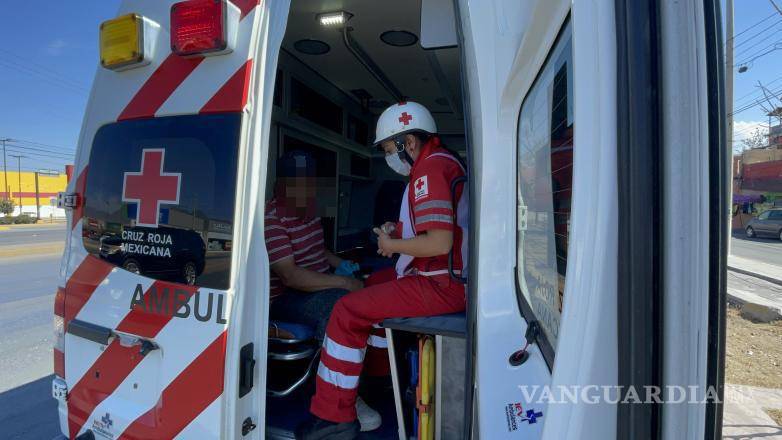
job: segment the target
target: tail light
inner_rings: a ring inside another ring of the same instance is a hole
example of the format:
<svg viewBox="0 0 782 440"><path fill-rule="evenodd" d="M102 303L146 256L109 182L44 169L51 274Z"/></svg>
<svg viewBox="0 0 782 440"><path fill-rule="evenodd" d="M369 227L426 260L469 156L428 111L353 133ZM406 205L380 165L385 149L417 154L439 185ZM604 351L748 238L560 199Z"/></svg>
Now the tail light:
<svg viewBox="0 0 782 440"><path fill-rule="evenodd" d="M64 353L64 340L65 326L64 320L65 298L65 289L61 287L58 287L55 297L54 306L54 318L53 322L54 336L55 338L53 350L54 360L54 373L61 378L65 378Z"/></svg>
<svg viewBox="0 0 782 440"><path fill-rule="evenodd" d="M235 42L240 10L226 0L187 0L172 5L170 13L171 26L170 33L171 50L175 55L186 56L201 54L206 55L216 55L232 52Z"/></svg>

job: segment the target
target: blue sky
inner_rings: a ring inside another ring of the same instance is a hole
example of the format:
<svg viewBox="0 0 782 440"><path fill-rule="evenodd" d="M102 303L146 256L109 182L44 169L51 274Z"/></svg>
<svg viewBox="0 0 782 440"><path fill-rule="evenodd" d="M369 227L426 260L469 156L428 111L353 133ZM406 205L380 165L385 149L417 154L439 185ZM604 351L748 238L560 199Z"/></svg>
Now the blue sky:
<svg viewBox="0 0 782 440"><path fill-rule="evenodd" d="M735 65L745 64L749 69L743 73L738 73L738 65L734 71L734 107L737 112L734 116L734 140L738 141L750 134L757 128L767 131L768 119L761 107L757 104L757 100L763 97L763 93L757 85L759 81L771 91L777 92L777 96L782 96L782 15L775 10L771 0L735 0L734 22L735 32ZM782 7L782 1L774 0L778 6ZM741 144L734 142L734 147ZM778 99L777 105L782 105Z"/></svg>
<svg viewBox="0 0 782 440"><path fill-rule="evenodd" d="M119 0L80 0L73 2L36 0L12 2L4 7L3 24L0 28L0 41L5 42L0 48L0 137L19 140L8 144L9 154L21 154L28 157L22 159L22 168L30 170L45 169L63 170L63 164L72 162L68 157L73 154L79 133L86 102L98 62L98 29L101 22L114 16L119 8ZM17 169L17 159L9 158L9 168Z"/></svg>
<svg viewBox="0 0 782 440"><path fill-rule="evenodd" d="M0 38L5 43L0 49L0 138L6 137L18 140L9 144L9 154L21 154L29 157L22 159L22 169L61 169L73 152L77 141L88 94L98 62L98 27L101 22L114 16L119 7L119 0L80 0L76 2L14 2L5 13ZM775 50L754 60L745 73L735 73L735 101L737 109L749 107L735 116L735 140L745 137L756 128L767 125L767 118L758 106L750 106L762 95L756 85L759 80L772 90L782 92L782 50ZM735 0L736 62L746 61L774 47L774 43L782 43L782 16L774 10L770 0ZM16 169L16 159L9 159L9 165ZM782 7L782 0L775 1Z"/></svg>

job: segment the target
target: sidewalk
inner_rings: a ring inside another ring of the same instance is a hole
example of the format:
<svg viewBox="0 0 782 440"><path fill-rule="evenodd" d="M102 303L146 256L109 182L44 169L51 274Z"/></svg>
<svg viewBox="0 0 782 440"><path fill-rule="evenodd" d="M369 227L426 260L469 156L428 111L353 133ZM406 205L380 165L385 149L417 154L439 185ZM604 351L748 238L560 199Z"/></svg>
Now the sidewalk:
<svg viewBox="0 0 782 440"><path fill-rule="evenodd" d="M739 385L725 384L725 400L723 414L723 439L744 439L761 438L769 440L782 440L782 427L778 426L764 410L769 409L782 409L782 390Z"/></svg>
<svg viewBox="0 0 782 440"><path fill-rule="evenodd" d="M782 267L731 255L728 260L728 301L742 305L742 316L758 321L765 322L782 319Z"/></svg>
<svg viewBox="0 0 782 440"><path fill-rule="evenodd" d="M731 254L728 258L728 268L729 270L762 279L769 282L782 286L782 267L775 265L765 263L755 260L739 257Z"/></svg>

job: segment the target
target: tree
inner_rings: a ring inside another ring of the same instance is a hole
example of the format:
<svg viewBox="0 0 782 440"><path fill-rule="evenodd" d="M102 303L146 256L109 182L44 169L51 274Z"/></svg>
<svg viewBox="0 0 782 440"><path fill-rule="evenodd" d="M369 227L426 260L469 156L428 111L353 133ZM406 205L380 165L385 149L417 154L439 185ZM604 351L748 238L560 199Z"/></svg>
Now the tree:
<svg viewBox="0 0 782 440"><path fill-rule="evenodd" d="M7 215L10 215L14 210L15 205L13 200L5 198L7 199L4 199L0 200L0 213Z"/></svg>
<svg viewBox="0 0 782 440"><path fill-rule="evenodd" d="M746 138L741 140L741 141L744 146L744 150L750 149L763 148L767 146L766 135L761 132L759 128L755 128L752 134Z"/></svg>

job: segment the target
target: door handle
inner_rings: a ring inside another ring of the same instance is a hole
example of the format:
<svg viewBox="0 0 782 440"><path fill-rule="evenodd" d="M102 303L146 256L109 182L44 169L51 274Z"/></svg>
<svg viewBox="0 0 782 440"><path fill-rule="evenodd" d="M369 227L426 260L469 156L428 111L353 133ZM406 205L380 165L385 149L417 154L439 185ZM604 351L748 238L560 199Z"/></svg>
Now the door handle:
<svg viewBox="0 0 782 440"><path fill-rule="evenodd" d="M106 327L75 319L67 325L67 333L104 345L108 345L110 339L113 333L111 329Z"/></svg>
<svg viewBox="0 0 782 440"><path fill-rule="evenodd" d="M135 336L118 333L113 334L118 337L120 345L124 347L128 347L139 346L140 350L139 353L143 356L154 350L159 349L159 346L150 340Z"/></svg>
<svg viewBox="0 0 782 440"><path fill-rule="evenodd" d="M113 337L117 337L120 344L124 347L140 346L140 355L144 356L150 352L159 348L159 346L150 340L134 336L114 332L113 329L84 321L74 319L68 325L67 332L71 334L97 343L103 345L108 345Z"/></svg>

